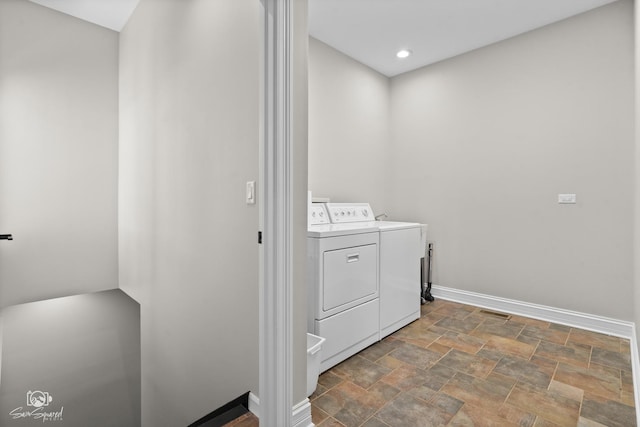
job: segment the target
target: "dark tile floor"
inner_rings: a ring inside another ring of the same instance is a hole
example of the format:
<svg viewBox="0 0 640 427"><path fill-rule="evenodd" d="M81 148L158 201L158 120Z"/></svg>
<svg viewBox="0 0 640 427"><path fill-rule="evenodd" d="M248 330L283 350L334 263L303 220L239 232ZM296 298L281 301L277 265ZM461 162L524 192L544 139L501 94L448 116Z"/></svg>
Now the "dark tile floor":
<svg viewBox="0 0 640 427"><path fill-rule="evenodd" d="M495 426L550 427L559 426L602 427L636 427L629 341L624 339L517 316L503 317L471 306L439 300L422 307L422 318L322 374L316 391L311 397L313 422L319 427L352 426L376 427Z"/></svg>

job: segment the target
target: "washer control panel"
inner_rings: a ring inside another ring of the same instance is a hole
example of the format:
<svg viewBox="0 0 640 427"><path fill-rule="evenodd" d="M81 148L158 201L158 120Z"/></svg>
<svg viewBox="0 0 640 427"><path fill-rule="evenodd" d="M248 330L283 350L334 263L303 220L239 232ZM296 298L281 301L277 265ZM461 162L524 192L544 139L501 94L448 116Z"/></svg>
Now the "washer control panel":
<svg viewBox="0 0 640 427"><path fill-rule="evenodd" d="M327 209L324 203L312 203L308 211L308 225L315 225L328 224L331 222L328 214Z"/></svg>
<svg viewBox="0 0 640 427"><path fill-rule="evenodd" d="M326 203L327 208L331 222L336 223L362 222L375 221L375 219L373 211L368 203Z"/></svg>

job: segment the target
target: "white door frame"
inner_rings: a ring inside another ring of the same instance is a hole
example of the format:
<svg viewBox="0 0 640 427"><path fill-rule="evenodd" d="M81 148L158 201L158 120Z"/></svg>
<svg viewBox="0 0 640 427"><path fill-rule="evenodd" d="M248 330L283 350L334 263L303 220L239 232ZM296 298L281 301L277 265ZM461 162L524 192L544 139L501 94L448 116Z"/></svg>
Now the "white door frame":
<svg viewBox="0 0 640 427"><path fill-rule="evenodd" d="M292 0L261 0L262 6L263 51L262 72L261 181L260 225L262 232L260 279L260 331L259 379L260 423L261 427L290 427L292 423L292 410L293 404L292 387L292 234L291 137L292 133L291 118L291 16Z"/></svg>

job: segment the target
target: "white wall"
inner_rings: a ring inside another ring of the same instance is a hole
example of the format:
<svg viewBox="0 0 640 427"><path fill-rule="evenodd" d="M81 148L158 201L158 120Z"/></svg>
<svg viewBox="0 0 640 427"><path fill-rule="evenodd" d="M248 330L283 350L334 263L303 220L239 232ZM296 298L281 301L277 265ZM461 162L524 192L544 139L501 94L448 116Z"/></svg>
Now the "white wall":
<svg viewBox="0 0 640 427"><path fill-rule="evenodd" d="M309 37L309 188L316 197L329 197L336 202L370 202L376 214L384 212L395 214L386 201L389 186L389 79L327 45Z"/></svg>
<svg viewBox="0 0 640 427"><path fill-rule="evenodd" d="M22 420L14 419L10 413L16 409L20 412L36 409L27 405L27 392L37 390L49 393L52 400L44 409L48 412L62 412L62 420L50 422L68 427L138 427L140 423L140 306L118 289L17 305L3 309L4 328L2 361L4 365L0 390L0 426L42 425L43 421L32 417Z"/></svg>
<svg viewBox="0 0 640 427"><path fill-rule="evenodd" d="M142 0L120 37L120 177L119 193L120 287L141 303L142 341L142 426L185 426L248 391L258 392L258 208L244 204L245 182L258 179L260 6L259 1L210 0Z"/></svg>
<svg viewBox="0 0 640 427"><path fill-rule="evenodd" d="M634 145L633 18L631 1L621 1L523 35L392 79L391 87L393 182L391 204L407 219L429 223L430 238L435 244L434 284L626 320L633 320ZM577 205L557 205L557 193L577 193Z"/></svg>
<svg viewBox="0 0 640 427"><path fill-rule="evenodd" d="M1 0L0 5L0 234L13 233L15 241L0 241L0 308L21 303L118 287L117 260L118 38L117 33L23 0Z"/></svg>

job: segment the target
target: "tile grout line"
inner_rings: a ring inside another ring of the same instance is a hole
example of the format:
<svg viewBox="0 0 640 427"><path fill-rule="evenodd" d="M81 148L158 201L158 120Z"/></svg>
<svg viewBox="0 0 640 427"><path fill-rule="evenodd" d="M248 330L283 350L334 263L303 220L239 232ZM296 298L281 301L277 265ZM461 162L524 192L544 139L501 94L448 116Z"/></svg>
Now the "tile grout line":
<svg viewBox="0 0 640 427"><path fill-rule="evenodd" d="M549 390L553 381L560 382L555 380L555 376L559 367L560 362L556 360L556 366L555 366L553 374L552 373L550 383L548 389ZM583 396L584 398L584 393Z"/></svg>
<svg viewBox="0 0 640 427"><path fill-rule="evenodd" d="M538 338L538 342L535 347L534 350L528 360L529 361L531 362L532 359L536 353L543 340L539 339ZM557 369L557 366L556 367ZM554 372L555 374L555 371Z"/></svg>
<svg viewBox="0 0 640 427"><path fill-rule="evenodd" d="M516 380L513 385L509 391L509 392L502 403L502 406L506 405L509 398L520 381L521 380ZM537 420L537 416L536 414L536 418ZM534 419L534 423L535 425L535 421Z"/></svg>
<svg viewBox="0 0 640 427"><path fill-rule="evenodd" d="M568 331L567 338L565 340L564 344L562 345L566 346L568 345L570 336L571 336L571 331L572 333L573 328L570 328L569 333Z"/></svg>
<svg viewBox="0 0 640 427"><path fill-rule="evenodd" d="M578 423L580 420L582 412L582 408L584 403L586 392L586 390L582 389L582 397L580 400L580 404L578 412ZM558 361L556 368L556 372L559 367L559 362ZM589 362L589 366L590 364L591 354L590 353ZM593 346L591 348L592 350L590 351L593 351ZM554 378L555 376L555 371L554 373ZM586 368L589 369L589 368L590 367ZM567 340L568 342L568 337Z"/></svg>

